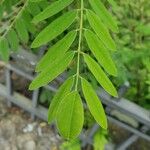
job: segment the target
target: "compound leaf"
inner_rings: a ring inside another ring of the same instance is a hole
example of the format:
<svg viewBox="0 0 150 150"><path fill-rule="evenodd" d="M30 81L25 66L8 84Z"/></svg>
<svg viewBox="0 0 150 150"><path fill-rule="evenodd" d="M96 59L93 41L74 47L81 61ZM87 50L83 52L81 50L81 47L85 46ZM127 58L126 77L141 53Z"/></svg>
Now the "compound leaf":
<svg viewBox="0 0 150 150"><path fill-rule="evenodd" d="M45 29L43 29L35 39L32 44L32 48L35 48L47 43L48 42L52 40L60 34L70 26L74 21L76 17L77 13L77 11L75 10L71 11L70 11L66 13L60 17L58 18L47 26Z"/></svg>
<svg viewBox="0 0 150 150"><path fill-rule="evenodd" d="M103 71L97 62L91 58L91 57L86 54L84 54L84 59L88 67L95 77L101 86L111 95L115 97L118 97L117 92L115 88L112 83Z"/></svg>
<svg viewBox="0 0 150 150"><path fill-rule="evenodd" d="M95 92L92 87L89 83L89 82L82 78L81 80L82 86L82 90L86 101L90 111L93 116L97 122L102 128L107 129L107 119L102 105L101 102Z"/></svg>
<svg viewBox="0 0 150 150"><path fill-rule="evenodd" d="M104 45L92 31L88 30L86 30L85 33L85 37L89 47L94 55L98 61L109 74L115 76L117 75L117 70L113 61L112 60L108 51Z"/></svg>
<svg viewBox="0 0 150 150"><path fill-rule="evenodd" d="M70 63L74 56L74 52L70 51L72 52L67 52L60 60L53 62L55 63L49 64L48 65L35 79L34 79L30 85L29 89L32 90L38 88L42 86L44 86L50 82L65 70Z"/></svg>
<svg viewBox="0 0 150 150"><path fill-rule="evenodd" d="M80 96L77 91L74 91L65 96L65 98L64 98L59 106L56 119L57 123L57 126L61 135L65 138L68 139L73 139L77 137L80 133L82 129L84 120L84 115L82 101L80 97Z"/></svg>
<svg viewBox="0 0 150 150"><path fill-rule="evenodd" d="M36 23L37 23L52 16L56 14L62 10L73 2L73 0L59 0L55 2L54 2L49 6L43 10L43 11L33 18L33 22Z"/></svg>

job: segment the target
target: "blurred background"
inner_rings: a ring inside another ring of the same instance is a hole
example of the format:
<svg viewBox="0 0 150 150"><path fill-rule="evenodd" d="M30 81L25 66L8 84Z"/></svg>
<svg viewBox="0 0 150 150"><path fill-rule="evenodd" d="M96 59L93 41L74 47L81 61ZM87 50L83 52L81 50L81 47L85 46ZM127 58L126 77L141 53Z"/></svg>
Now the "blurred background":
<svg viewBox="0 0 150 150"><path fill-rule="evenodd" d="M73 74L75 68L72 70L69 69L49 85L32 92L28 90L28 86L35 75L34 70L36 64L47 49L47 45L39 49L31 49L30 47L31 43L40 30L46 26L50 22L54 19L53 17L44 21L37 25L32 24L30 20L55 0L44 0L41 2L36 3L30 2L25 10L20 13L21 17L18 15L25 1L23 0L0 0L0 40L3 35L6 35L12 50L7 49L5 44L0 46L0 150L81 150L79 149L88 150L150 150L150 0L103 0L105 5L113 15L118 22L119 30L119 34L113 34L117 47L117 51L112 55L118 70L118 76L115 78L111 78L119 93L119 99L114 99L99 89L99 86L95 79L90 72L83 72L83 75L90 80L94 88L99 91L105 109L108 116L109 126L109 130L106 131L97 126L88 109L85 109L85 119L83 132L79 138L73 141L64 141L58 133L54 125L48 125L46 121L47 119L47 109L57 89L68 75ZM18 17L15 26L12 31L10 29L12 24L16 16ZM12 36L14 31L18 32L18 37ZM56 42L58 39L49 44L51 45ZM17 26L21 27L21 31L16 31L20 28ZM81 70L84 70L85 66L82 66ZM84 46L86 50L87 45ZM5 48L5 51L1 50Z"/></svg>

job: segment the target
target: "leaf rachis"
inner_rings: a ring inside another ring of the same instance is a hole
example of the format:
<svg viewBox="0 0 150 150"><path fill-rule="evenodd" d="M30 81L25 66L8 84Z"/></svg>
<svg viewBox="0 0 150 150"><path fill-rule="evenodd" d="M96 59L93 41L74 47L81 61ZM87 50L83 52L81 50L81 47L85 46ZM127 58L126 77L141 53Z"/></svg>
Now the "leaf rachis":
<svg viewBox="0 0 150 150"><path fill-rule="evenodd" d="M81 49L82 45L81 47L82 43L82 39L83 27L83 18L84 4L83 0L81 0L81 4L80 15L80 20L79 35L78 47L77 54L78 52L77 57L77 66L76 79L75 88L76 92L78 88L79 75L80 71L79 73L80 69L80 59Z"/></svg>

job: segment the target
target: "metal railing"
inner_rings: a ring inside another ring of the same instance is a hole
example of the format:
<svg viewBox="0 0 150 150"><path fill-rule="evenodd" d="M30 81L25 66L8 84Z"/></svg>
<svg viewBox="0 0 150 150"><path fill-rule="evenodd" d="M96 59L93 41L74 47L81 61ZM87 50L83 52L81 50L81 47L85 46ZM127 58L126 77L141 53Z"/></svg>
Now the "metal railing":
<svg viewBox="0 0 150 150"><path fill-rule="evenodd" d="M140 137L150 142L150 135L146 133L150 130L150 111L146 110L139 106L126 99L122 98L122 92L120 92L120 97L119 99L113 98L107 94L107 93L100 89L97 92L105 108L106 113L109 121L115 123L116 125L121 127L131 132L131 136L122 143L121 144L116 146L115 150L124 150L128 147ZM5 77L6 81L4 86L4 84L0 84L0 95L6 98L8 106L9 106L10 108L12 103L20 107L26 111L30 113L32 118L38 117L46 121L47 119L47 114L48 110L44 107L38 103L39 91L39 89L33 91L32 98L31 100L28 98L20 94L13 90L11 75L13 71L14 72L19 75L28 80L32 81L34 77L33 75L33 71L38 59L38 56L36 56L24 50L21 50L18 54L14 55L12 55L12 59L17 62L19 62L18 64L16 63L10 64L12 63L6 64L2 62L1 64L3 64L5 68ZM92 144L92 139L95 133L99 128L99 127L96 123L92 128L89 133L86 137L81 134L80 139L81 137L83 147L87 144ZM51 84L44 87L42 88L45 88L51 91L56 92L57 88L55 85ZM57 79L61 82L64 80L61 77ZM121 118L117 115L116 114L122 115L121 116ZM120 119L124 117L126 119Z"/></svg>

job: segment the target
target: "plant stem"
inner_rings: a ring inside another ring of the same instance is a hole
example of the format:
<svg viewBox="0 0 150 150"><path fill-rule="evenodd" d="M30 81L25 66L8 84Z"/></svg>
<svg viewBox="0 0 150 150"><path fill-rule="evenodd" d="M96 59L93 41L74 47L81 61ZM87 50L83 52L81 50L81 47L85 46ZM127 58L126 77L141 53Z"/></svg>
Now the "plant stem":
<svg viewBox="0 0 150 150"><path fill-rule="evenodd" d="M83 25L83 18L84 4L83 0L81 0L81 4L80 15L80 20L79 35L79 39L78 48L77 53L78 51L77 60L77 69L76 78L75 89L77 92L79 79L80 74L79 76L80 70L80 59L81 49L82 39Z"/></svg>
<svg viewBox="0 0 150 150"><path fill-rule="evenodd" d="M21 16L24 10L27 5L29 0L26 0L23 7L22 7L15 18L5 32L2 37L3 38L4 38L14 25L19 17Z"/></svg>

